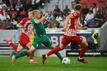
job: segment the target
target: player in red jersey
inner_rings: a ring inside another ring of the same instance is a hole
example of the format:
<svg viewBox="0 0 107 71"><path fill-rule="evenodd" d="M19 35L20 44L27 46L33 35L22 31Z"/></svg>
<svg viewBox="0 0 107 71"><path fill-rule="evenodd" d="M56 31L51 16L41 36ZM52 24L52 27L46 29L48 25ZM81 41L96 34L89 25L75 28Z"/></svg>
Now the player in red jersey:
<svg viewBox="0 0 107 71"><path fill-rule="evenodd" d="M68 44L71 42L74 43L81 44L81 47L83 48L81 48L79 56L77 60L80 62L84 63L88 63L88 61L83 58L84 54L87 50L88 48L88 44L85 37L76 35L76 30L77 30L79 26L78 22L79 23L78 21L80 17L80 15L81 5L77 4L74 9L74 12L73 12L67 16L66 20L67 24L65 25L64 30L65 32L63 37L61 43L60 47L52 48L54 49L50 50L47 54L42 55L42 60L43 64L44 64L47 57L48 56L54 54L54 53L64 49L67 45Z"/></svg>
<svg viewBox="0 0 107 71"><path fill-rule="evenodd" d="M34 58L33 58L33 53L32 50L36 49L32 45L31 41L31 42L29 37L31 33L31 28L28 27L29 26L29 22L32 17L32 11L30 11L28 12L28 17L27 18L23 18L22 21L19 24L17 24L17 27L18 27L22 29L22 32L19 39L19 43L18 46L13 43L11 41L8 40L3 40L6 41L10 46L13 47L14 50L15 50L15 53L18 55L12 57L12 64L14 64L15 61L15 59L19 58L20 57L24 56L24 55L29 55L30 58L30 63L33 63L34 64L34 63L38 63L34 60ZM28 47L29 52L28 51L22 51L25 46L27 46ZM21 51L22 51L22 52Z"/></svg>

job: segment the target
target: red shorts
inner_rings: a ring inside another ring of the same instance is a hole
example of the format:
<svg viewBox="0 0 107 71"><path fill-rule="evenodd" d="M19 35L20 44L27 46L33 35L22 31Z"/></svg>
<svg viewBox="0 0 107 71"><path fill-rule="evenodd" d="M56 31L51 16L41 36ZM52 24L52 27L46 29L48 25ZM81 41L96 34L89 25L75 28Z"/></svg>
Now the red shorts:
<svg viewBox="0 0 107 71"><path fill-rule="evenodd" d="M21 46L24 46L22 47L26 46L26 43L27 45L30 41L29 37L24 33L23 32L20 36L19 42Z"/></svg>
<svg viewBox="0 0 107 71"><path fill-rule="evenodd" d="M69 44L70 42L74 43L79 44L81 43L83 38L80 36L76 35L72 36L68 36L64 35L62 39L62 42L60 43L65 44Z"/></svg>

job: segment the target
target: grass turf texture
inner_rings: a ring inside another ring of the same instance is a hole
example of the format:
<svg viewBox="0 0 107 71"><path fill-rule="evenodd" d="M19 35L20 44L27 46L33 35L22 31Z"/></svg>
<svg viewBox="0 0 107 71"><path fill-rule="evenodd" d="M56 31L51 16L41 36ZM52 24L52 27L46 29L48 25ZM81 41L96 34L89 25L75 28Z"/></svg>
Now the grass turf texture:
<svg viewBox="0 0 107 71"><path fill-rule="evenodd" d="M42 64L41 62L41 58L39 57L36 58L36 59L38 62L38 64L29 64L29 59L27 57L21 58L16 61L15 65L12 65L11 62L11 58L9 57L0 57L0 71L107 71L107 57L86 57L89 61L89 63L87 64L83 64L77 61L76 57L72 57L70 58L71 60L71 64L65 65L60 63L58 58L54 57L49 57L46 62L46 64Z"/></svg>

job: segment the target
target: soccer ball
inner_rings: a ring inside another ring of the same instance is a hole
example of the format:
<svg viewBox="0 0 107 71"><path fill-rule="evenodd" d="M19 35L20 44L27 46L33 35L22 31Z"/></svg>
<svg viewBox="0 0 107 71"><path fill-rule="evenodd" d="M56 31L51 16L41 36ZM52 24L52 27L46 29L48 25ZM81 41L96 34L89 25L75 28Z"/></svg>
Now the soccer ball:
<svg viewBox="0 0 107 71"><path fill-rule="evenodd" d="M70 64L70 59L68 57L64 57L62 61L62 64Z"/></svg>

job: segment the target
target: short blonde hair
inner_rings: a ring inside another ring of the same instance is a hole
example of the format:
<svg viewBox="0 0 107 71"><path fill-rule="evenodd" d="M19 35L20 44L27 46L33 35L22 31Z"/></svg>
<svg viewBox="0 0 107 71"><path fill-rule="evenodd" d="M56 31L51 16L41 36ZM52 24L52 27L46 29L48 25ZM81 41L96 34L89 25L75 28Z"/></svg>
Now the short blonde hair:
<svg viewBox="0 0 107 71"><path fill-rule="evenodd" d="M41 12L38 10L33 10L32 15L33 13L33 17L36 13L40 12L39 13Z"/></svg>

